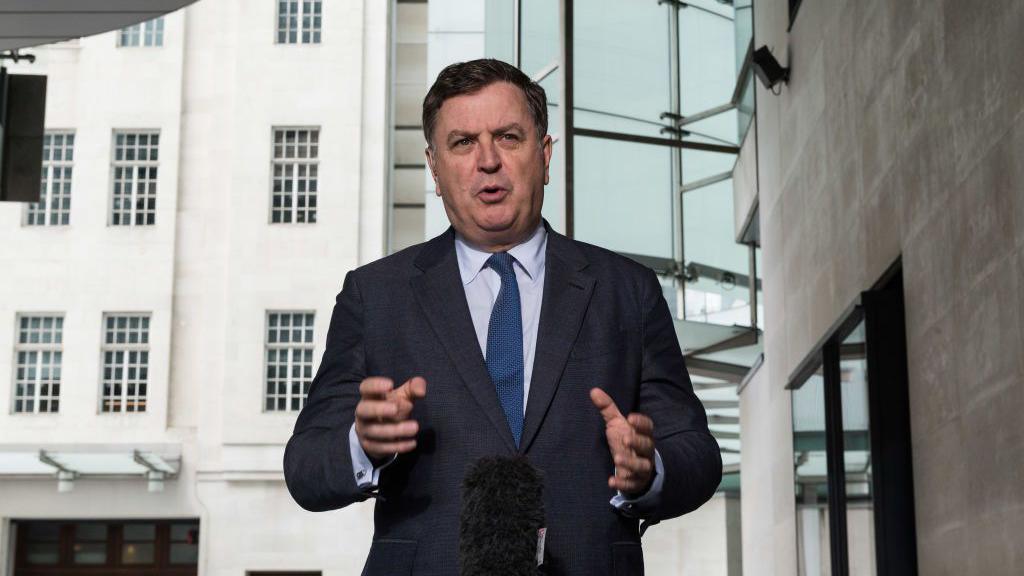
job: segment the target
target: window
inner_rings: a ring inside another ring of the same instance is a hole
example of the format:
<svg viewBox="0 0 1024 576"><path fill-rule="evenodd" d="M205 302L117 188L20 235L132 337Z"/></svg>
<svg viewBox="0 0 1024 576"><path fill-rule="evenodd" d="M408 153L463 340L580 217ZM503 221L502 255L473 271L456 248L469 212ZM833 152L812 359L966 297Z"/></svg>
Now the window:
<svg viewBox="0 0 1024 576"><path fill-rule="evenodd" d="M25 224L31 226L53 226L69 224L73 159L74 134L70 132L48 131L43 136L43 157L40 202L27 204Z"/></svg>
<svg viewBox="0 0 1024 576"><path fill-rule="evenodd" d="M100 574L196 576L200 524L194 519L168 519L164 520L84 520L13 521L12 525L16 531L13 574L18 575L42 576L59 574L69 576L95 576Z"/></svg>
<svg viewBox="0 0 1024 576"><path fill-rule="evenodd" d="M292 128L275 128L273 134L273 173L271 219L271 223L316 223L316 216L318 179L318 151L319 129L313 128L296 129Z"/></svg>
<svg viewBox="0 0 1024 576"><path fill-rule="evenodd" d="M158 165L159 132L151 131L135 132L117 131L114 135L113 184L110 223L115 226L147 225L155 225Z"/></svg>
<svg viewBox="0 0 1024 576"><path fill-rule="evenodd" d="M15 355L16 363L14 406L14 413L46 413L58 412L62 355L62 337L63 317L55 315L23 315L18 318L18 331Z"/></svg>
<svg viewBox="0 0 1024 576"><path fill-rule="evenodd" d="M822 574L916 574L916 547L907 371L902 279L897 265L873 289L864 292L818 348L807 357L791 379L798 563L798 574L806 576Z"/></svg>
<svg viewBox="0 0 1024 576"><path fill-rule="evenodd" d="M312 381L314 312L269 312L267 318L265 404L265 411L298 411L303 407Z"/></svg>
<svg viewBox="0 0 1024 576"><path fill-rule="evenodd" d="M277 44L319 44L321 39L322 5L321 0L278 0Z"/></svg>
<svg viewBox="0 0 1024 576"><path fill-rule="evenodd" d="M109 314L104 319L102 402L101 407L102 412L144 412L146 408L146 401L148 378L149 328L150 318L149 314Z"/></svg>
<svg viewBox="0 0 1024 576"><path fill-rule="evenodd" d="M118 38L118 46L125 47L153 46L157 47L162 46L163 42L164 20L162 16L155 19L137 24L121 29Z"/></svg>

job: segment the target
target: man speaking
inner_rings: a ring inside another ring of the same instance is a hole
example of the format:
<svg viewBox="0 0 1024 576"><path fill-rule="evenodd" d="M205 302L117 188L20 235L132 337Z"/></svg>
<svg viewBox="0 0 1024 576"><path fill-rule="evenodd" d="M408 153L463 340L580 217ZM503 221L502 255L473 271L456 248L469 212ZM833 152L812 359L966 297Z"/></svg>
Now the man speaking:
<svg viewBox="0 0 1024 576"><path fill-rule="evenodd" d="M427 161L452 227L439 237L351 271L338 294L322 361L284 454L285 479L293 498L308 511L325 511L376 496L374 533L364 575L457 575L462 479L471 465L483 457L523 455L543 474L546 529L543 556L547 574L586 575L643 574L639 521L652 523L692 511L712 496L722 477L719 447L709 432L704 409L693 392L659 282L652 271L618 254L559 235L540 217L552 148L544 90L519 70L498 60L478 60L445 67L422 103Z"/></svg>

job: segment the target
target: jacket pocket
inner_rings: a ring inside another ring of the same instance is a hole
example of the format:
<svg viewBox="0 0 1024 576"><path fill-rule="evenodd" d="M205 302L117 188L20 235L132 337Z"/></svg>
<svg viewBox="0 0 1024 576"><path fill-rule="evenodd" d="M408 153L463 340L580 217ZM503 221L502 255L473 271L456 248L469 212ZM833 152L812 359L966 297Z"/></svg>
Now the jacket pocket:
<svg viewBox="0 0 1024 576"><path fill-rule="evenodd" d="M616 542L612 544L612 576L644 576L644 571L643 555L640 543L636 542Z"/></svg>
<svg viewBox="0 0 1024 576"><path fill-rule="evenodd" d="M416 540L390 539L379 539L373 541L361 576L410 576L413 572L413 565L417 544Z"/></svg>

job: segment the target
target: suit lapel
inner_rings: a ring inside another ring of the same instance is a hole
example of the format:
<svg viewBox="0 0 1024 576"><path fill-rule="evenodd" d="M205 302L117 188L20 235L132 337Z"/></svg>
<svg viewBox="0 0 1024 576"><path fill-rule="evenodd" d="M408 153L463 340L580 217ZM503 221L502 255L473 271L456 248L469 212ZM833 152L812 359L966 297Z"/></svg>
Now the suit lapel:
<svg viewBox="0 0 1024 576"><path fill-rule="evenodd" d="M412 278L410 282L415 297L422 308L429 322L473 397L492 423L511 452L515 450L514 439L492 383L477 340L460 275L454 245L454 231L450 228L446 233L428 242L416 260L416 266L423 270L423 274Z"/></svg>
<svg viewBox="0 0 1024 576"><path fill-rule="evenodd" d="M525 453L536 435L545 417L556 390L569 353L576 339L592 294L595 280L583 271L587 264L586 258L572 242L562 235L555 233L548 225L544 289L536 346L534 366L525 415L524 427L519 450Z"/></svg>

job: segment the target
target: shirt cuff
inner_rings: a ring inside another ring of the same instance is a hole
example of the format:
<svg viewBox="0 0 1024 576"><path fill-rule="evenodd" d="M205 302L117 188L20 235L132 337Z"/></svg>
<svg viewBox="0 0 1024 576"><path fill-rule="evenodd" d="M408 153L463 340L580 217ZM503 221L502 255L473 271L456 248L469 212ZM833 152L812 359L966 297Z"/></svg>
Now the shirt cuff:
<svg viewBox="0 0 1024 576"><path fill-rule="evenodd" d="M363 491L375 489L379 484L379 477L381 471L392 463L397 458L397 454L393 455L388 461L379 467L375 468L370 459L363 449L360 443L353 424L350 429L349 438L350 453L356 485Z"/></svg>
<svg viewBox="0 0 1024 576"><path fill-rule="evenodd" d="M628 516L638 516L655 508L659 502L664 482L664 466L659 452L655 449L654 453L655 473L652 484L646 493L632 499L628 498L620 491L610 500L610 504Z"/></svg>

